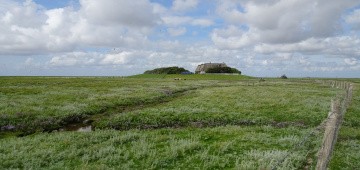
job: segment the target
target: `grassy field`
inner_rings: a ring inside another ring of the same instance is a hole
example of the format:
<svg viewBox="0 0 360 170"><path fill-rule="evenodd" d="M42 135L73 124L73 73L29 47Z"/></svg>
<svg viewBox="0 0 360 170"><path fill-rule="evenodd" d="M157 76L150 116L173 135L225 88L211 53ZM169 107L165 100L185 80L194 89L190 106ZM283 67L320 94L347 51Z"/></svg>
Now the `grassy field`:
<svg viewBox="0 0 360 170"><path fill-rule="evenodd" d="M102 113L109 109L150 103L156 103L161 100L172 94L198 88L212 86L220 86L225 84L217 80L211 80L175 81L171 79L160 79L118 78L107 77L101 78L83 77L79 78L75 77L0 77L0 127L9 126L14 126L21 131L42 131L45 129L55 129L68 122L72 122L91 115ZM243 79L246 77L238 76ZM230 86L230 83L225 83Z"/></svg>
<svg viewBox="0 0 360 170"><path fill-rule="evenodd" d="M110 130L90 132L92 133L66 132L47 134L41 134L29 136L20 139L16 138L8 138L0 141L0 169L14 168L35 169L43 168L48 169L62 169L65 167L73 169L106 169L110 168L119 169L220 169L228 168L245 169L256 169L260 168L269 169L275 166L280 169L295 169L303 166L309 149L313 144L309 143L305 146L292 150L293 144L298 143L309 130L290 127L281 129L268 126L247 127L233 126L220 127L199 129L197 128L146 130L147 131L134 130L122 132ZM277 163L284 159L283 163L277 166Z"/></svg>
<svg viewBox="0 0 360 170"><path fill-rule="evenodd" d="M135 169L190 169L194 168L207 169L301 169L313 167L316 157L316 153L321 143L322 133L314 130L328 115L331 99L344 92L312 79L267 79L263 82L245 76L225 75L138 75L130 77L0 77L0 128L0 169L18 168L25 169L57 169L61 168L106 169L110 168ZM84 120L85 118L94 120L95 131L87 133L75 132L56 132L50 133L42 132L57 129L67 124ZM356 128L357 118L347 123ZM23 137L16 137L15 134L31 134Z"/></svg>
<svg viewBox="0 0 360 170"><path fill-rule="evenodd" d="M303 83L299 90L299 83L296 84L277 82L277 86L273 85L263 86L240 86L207 88L189 92L188 94L175 99L167 103L154 107L145 108L140 110L132 111L118 114L114 113L113 116L106 119L98 124L102 127L111 127L116 129L125 130L132 128L152 128L171 127L198 126L202 127L207 126L232 125L276 125L280 126L289 125L313 127L319 124L322 120L326 118L330 103L332 97L336 96L337 90L331 90L330 88L312 83Z"/></svg>
<svg viewBox="0 0 360 170"><path fill-rule="evenodd" d="M354 82L354 90L352 102L345 115L344 121L340 130L339 136L337 141L330 165L330 169L358 169L360 166L360 107L360 80L350 80Z"/></svg>

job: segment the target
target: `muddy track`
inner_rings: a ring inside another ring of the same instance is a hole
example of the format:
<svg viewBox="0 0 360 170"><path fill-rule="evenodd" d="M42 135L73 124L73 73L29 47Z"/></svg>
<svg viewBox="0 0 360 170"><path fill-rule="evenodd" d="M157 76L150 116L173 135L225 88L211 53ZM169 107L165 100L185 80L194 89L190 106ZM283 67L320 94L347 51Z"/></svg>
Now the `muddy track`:
<svg viewBox="0 0 360 170"><path fill-rule="evenodd" d="M100 120L105 119L110 117L114 114L119 114L132 111L139 110L149 107L151 107L163 104L171 101L179 97L186 95L189 91L193 91L198 89L200 88L188 88L190 89L185 89L177 91L172 92L172 91L165 90L163 91L165 95L150 99L151 100L143 101L137 101L131 104L127 105L120 105L113 107L108 107L104 109L103 109L99 112L94 114L82 116L75 116L67 118L63 121L63 123L60 128L52 129L45 129L44 131L48 132L59 131L76 131L79 129L86 127L92 126L96 122Z"/></svg>
<svg viewBox="0 0 360 170"><path fill-rule="evenodd" d="M277 122L273 121L267 122L257 122L253 120L246 120L248 119L234 121L232 120L218 120L208 121L204 120L184 122L171 122L164 124L142 124L138 126L134 127L129 127L131 126L124 127L116 125L108 125L101 127L97 127L97 122L103 121L109 119L111 119L113 115L136 111L161 105L182 97L188 95L197 90L209 88L229 87L240 86L238 85L227 85L225 86L207 86L187 89L179 91L173 92L166 91L166 96L155 99L145 103L139 103L135 105L122 106L111 108L99 114L95 114L76 122L68 124L62 127L62 130L69 131L81 131L85 128L89 130L98 129L111 129L118 130L143 129L149 129L172 128L184 128L188 127L199 128L212 127L232 125L242 126L265 125L272 126L278 128L286 128L292 126L292 127L307 128L307 125L303 122Z"/></svg>
<svg viewBox="0 0 360 170"><path fill-rule="evenodd" d="M100 127L96 127L96 123L104 120L109 119L116 114L125 113L140 110L147 108L159 106L169 102L187 95L197 90L210 88L229 87L242 86L246 86L246 84L237 84L235 85L224 85L202 86L179 90L173 92L168 90L164 90L163 92L165 95L150 100L145 102L135 102L134 104L125 106L123 105L106 109L99 113L91 115L81 118L73 119L74 121L69 122L61 127L57 129L46 130L49 132L56 131L83 131L85 128L85 131L90 131ZM252 120L239 120L237 121L204 121L182 122L172 122L174 123L156 125L144 124L138 127L120 127L116 125L110 125L102 128L109 129L121 130L140 129L149 129L172 128L180 128L191 127L198 128L213 127L231 125L245 126L260 125L267 125L272 126L278 128L286 128L292 126L302 128L307 128L307 126L302 122L256 122Z"/></svg>
<svg viewBox="0 0 360 170"><path fill-rule="evenodd" d="M66 131L76 131L80 129L81 130L82 128L91 126L92 130L94 128L94 124L98 121L109 118L115 114L119 114L133 111L140 110L150 107L153 107L164 104L173 100L180 97L185 95L191 91L197 90L199 88L192 88L190 89L179 91L174 92L166 91L163 92L167 95L159 97L158 97L145 102L135 102L134 104L128 105L122 105L106 109L99 113L93 114L82 118L78 118L77 121L71 121L66 124L65 124L60 128L55 130Z"/></svg>
<svg viewBox="0 0 360 170"><path fill-rule="evenodd" d="M38 122L47 122L47 124L40 123L36 126L31 127L26 125L20 124L12 127L8 129L6 125L5 128L1 127L0 132L0 138L1 134L16 133L20 137L29 135L39 131L40 128L42 132L70 131L75 131L83 127L88 127L94 122L111 116L116 113L116 114L121 113L132 111L163 104L171 101L179 97L183 96L192 91L199 89L214 87L224 87L222 86L201 86L199 87L195 87L173 91L167 90L162 91L164 94L158 97L143 101L139 100L127 105L120 105L112 107L105 107L98 111L98 113L85 113L74 115L69 116L61 119L51 118L48 120L38 120Z"/></svg>
<svg viewBox="0 0 360 170"><path fill-rule="evenodd" d="M100 110L96 113L81 113L76 115L72 115L61 119L57 118L50 117L43 120L35 120L28 125L26 124L19 124L7 129L7 126L1 127L0 132L0 138L5 135L9 134L13 134L20 137L29 135L38 132L46 132L69 131L75 131L83 127L87 128L95 123L100 120L108 118L115 114L119 114L132 111L144 109L144 108L157 106L171 101L182 96L186 95L191 92L202 89L212 88L242 86L245 84L241 84L223 85L216 84L209 86L200 86L177 90L173 91L165 89L163 89L163 95L151 99L134 101L133 103L125 105L119 105L111 107L105 107Z"/></svg>
<svg viewBox="0 0 360 170"><path fill-rule="evenodd" d="M60 128L52 129L45 129L44 132L68 131L75 131L80 130L84 128L90 128L88 127L94 128L94 126L98 121L109 118L115 114L119 114L133 111L145 109L146 108L158 106L169 102L181 97L189 94L194 91L202 89L210 88L229 87L239 86L239 84L234 85L223 85L203 86L195 87L184 89L173 91L167 90L163 90L164 95L145 101L137 101L129 105L120 105L113 107L109 107L102 110L98 113L82 116L75 116L64 119ZM144 129L163 128L161 127L146 127L146 124ZM195 126L203 126L198 122L194 122L191 124L199 124ZM180 127L179 125L175 125L171 127ZM249 124L244 122L240 124ZM117 129L115 126L113 129Z"/></svg>

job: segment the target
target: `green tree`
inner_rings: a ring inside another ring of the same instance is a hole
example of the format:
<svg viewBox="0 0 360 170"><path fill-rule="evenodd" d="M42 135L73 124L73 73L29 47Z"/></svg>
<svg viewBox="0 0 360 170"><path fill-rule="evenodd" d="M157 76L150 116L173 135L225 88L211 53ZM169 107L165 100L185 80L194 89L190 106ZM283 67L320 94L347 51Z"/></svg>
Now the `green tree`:
<svg viewBox="0 0 360 170"><path fill-rule="evenodd" d="M241 71L237 70L236 68L226 67L212 67L214 68L210 68L206 70L206 73L236 73L241 74Z"/></svg>
<svg viewBox="0 0 360 170"><path fill-rule="evenodd" d="M189 71L181 67L173 66L175 67L167 67L157 68L152 70L148 70L143 73L145 74L180 74L184 72L189 72Z"/></svg>

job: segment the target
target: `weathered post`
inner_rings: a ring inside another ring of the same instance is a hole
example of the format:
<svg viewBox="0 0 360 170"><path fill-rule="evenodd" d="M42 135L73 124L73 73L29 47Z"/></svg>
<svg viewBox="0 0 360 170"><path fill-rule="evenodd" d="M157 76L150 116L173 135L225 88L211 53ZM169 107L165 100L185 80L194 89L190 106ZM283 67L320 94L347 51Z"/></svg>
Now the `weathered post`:
<svg viewBox="0 0 360 170"><path fill-rule="evenodd" d="M342 101L338 98L332 101L331 106L331 111L328 116L325 126L325 130L322 145L318 153L318 159L316 167L317 170L326 170L331 157L332 152L335 145L340 127L345 113L347 108L350 104L352 98L352 94L353 86L351 83L347 83L343 86L347 86L345 89L346 93L344 97L346 98Z"/></svg>
<svg viewBox="0 0 360 170"><path fill-rule="evenodd" d="M341 100L337 99L332 101L331 106L331 112L330 112L328 117L328 121L326 122L324 135L322 143L322 147L318 153L318 159L316 167L317 170L326 170L331 157L331 155L334 145L335 145L338 131L341 121L342 118L340 105L340 101Z"/></svg>

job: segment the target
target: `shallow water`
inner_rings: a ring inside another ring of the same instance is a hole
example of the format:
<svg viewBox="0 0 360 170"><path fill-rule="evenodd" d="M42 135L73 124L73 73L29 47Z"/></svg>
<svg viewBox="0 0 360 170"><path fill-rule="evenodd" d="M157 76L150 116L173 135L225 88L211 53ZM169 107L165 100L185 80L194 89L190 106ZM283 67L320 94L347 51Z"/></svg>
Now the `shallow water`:
<svg viewBox="0 0 360 170"><path fill-rule="evenodd" d="M73 124L69 125L58 130L61 131L70 131L85 132L89 132L93 131L93 129L92 125L84 124Z"/></svg>
<svg viewBox="0 0 360 170"><path fill-rule="evenodd" d="M90 125L87 126L78 128L76 131L81 132L91 132L92 130L92 126Z"/></svg>

